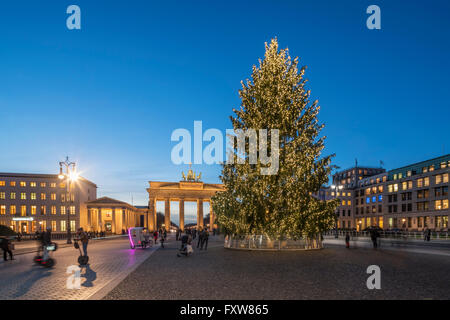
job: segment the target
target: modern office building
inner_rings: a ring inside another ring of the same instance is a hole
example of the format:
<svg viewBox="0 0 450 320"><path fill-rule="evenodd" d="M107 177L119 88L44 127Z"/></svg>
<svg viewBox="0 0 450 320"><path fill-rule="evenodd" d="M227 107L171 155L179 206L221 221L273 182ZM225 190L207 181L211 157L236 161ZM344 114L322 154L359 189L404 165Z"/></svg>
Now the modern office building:
<svg viewBox="0 0 450 320"><path fill-rule="evenodd" d="M447 231L449 215L449 197L448 193L450 166L450 154L440 157L416 163L388 171L381 169L369 171L369 168L351 168L333 175L334 189L328 187L320 191L321 198L326 199L338 197L341 201L336 213L338 217L338 228L363 230L371 226L378 226L384 229L398 229L416 231L421 231L427 228L438 231ZM365 172L367 170L367 176L352 176L353 173ZM340 182L343 189L336 188Z"/></svg>

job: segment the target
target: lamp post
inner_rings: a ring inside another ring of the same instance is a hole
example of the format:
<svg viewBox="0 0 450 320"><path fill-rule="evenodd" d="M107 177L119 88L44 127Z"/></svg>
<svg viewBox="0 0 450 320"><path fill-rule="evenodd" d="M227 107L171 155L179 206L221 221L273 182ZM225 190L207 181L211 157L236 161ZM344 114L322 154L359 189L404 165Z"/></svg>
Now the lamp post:
<svg viewBox="0 0 450 320"><path fill-rule="evenodd" d="M60 170L58 177L61 180L66 179L66 185L67 189L66 198L66 202L69 204L66 208L67 222L67 228L66 226L67 234L67 244L72 244L71 238L70 215L70 204L72 200L71 191L71 183L78 179L78 175L76 171L76 165L74 162L70 162L67 156L65 162L59 162ZM66 169L64 173L63 167Z"/></svg>
<svg viewBox="0 0 450 320"><path fill-rule="evenodd" d="M335 198L337 198L337 194L338 190L342 190L343 188L343 186L341 185L335 186L337 185L333 185L335 184L331 185L331 189L333 189L335 193ZM335 213L335 237L337 240L338 236L338 216L336 212Z"/></svg>

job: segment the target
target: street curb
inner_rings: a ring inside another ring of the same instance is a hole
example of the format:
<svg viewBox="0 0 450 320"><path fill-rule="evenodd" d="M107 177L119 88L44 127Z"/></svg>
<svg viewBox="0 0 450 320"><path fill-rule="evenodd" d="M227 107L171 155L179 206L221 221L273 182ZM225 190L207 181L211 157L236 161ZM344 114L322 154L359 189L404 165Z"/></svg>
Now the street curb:
<svg viewBox="0 0 450 320"><path fill-rule="evenodd" d="M122 237L126 237L126 235L118 235L116 236L106 237L89 239L90 241L109 240L116 239ZM18 256L26 254L38 252L38 250L36 249L31 249L28 251L22 251L15 253L14 251L19 250L21 249L17 249L13 251L13 254L14 256ZM60 248L64 248L71 247L74 245L72 244L58 244L58 249ZM32 241L38 241L36 240L29 240Z"/></svg>
<svg viewBox="0 0 450 320"><path fill-rule="evenodd" d="M124 274L120 274L116 277L112 279L104 286L91 295L84 299L87 300L100 300L104 297L116 287L127 277L133 272L144 262L154 254L160 247L160 246L156 248L152 248L152 252L144 259L139 263L136 264L129 269L127 270L129 271Z"/></svg>

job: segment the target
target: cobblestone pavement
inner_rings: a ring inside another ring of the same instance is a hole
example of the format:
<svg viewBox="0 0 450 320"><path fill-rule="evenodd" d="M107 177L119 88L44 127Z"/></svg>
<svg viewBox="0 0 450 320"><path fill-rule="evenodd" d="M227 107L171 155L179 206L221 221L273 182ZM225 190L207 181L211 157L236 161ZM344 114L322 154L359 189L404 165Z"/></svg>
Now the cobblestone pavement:
<svg viewBox="0 0 450 320"><path fill-rule="evenodd" d="M90 241L88 251L90 265L81 269L81 289L66 289L67 278L71 275L66 273L68 267L72 265L78 265L77 260L80 252L72 247L60 248L53 255L57 262L53 268L48 269L34 264L32 260L35 254L33 253L18 255L14 261L0 262L0 296L2 300L17 299L86 299L94 297L102 298L102 291L117 283L125 276L152 254L159 247L132 250L126 237L117 239Z"/></svg>
<svg viewBox="0 0 450 320"><path fill-rule="evenodd" d="M322 250L287 252L264 252L228 250L223 248L222 238L216 237L211 243L207 251L196 250L191 257L176 257L176 248L174 243L158 251L143 263L103 299L264 299L450 299L450 256L424 254L398 250L348 249L338 246L328 247ZM381 290L367 290L366 281L369 276L366 272L368 265L378 265L381 269Z"/></svg>

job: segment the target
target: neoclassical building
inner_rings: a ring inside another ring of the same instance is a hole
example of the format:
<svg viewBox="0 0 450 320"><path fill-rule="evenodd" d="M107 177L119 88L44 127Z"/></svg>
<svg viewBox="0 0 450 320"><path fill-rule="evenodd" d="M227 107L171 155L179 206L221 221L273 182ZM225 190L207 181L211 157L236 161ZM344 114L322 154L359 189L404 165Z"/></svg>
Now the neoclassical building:
<svg viewBox="0 0 450 320"><path fill-rule="evenodd" d="M170 226L170 201L179 201L179 228L184 231L185 221L184 212L185 202L192 201L197 203L197 226L202 228L204 219L203 214L203 202L210 202L210 214L209 229L217 227L215 223L215 216L212 209L211 200L212 196L217 192L225 190L223 184L210 184L200 181L201 177L201 172L197 177L191 168L186 175L182 173L183 180L178 182L171 182L149 181L149 187L147 190L149 197L148 213L146 225L152 230L156 227L157 222L156 201L164 201L165 205L164 220L165 227Z"/></svg>

